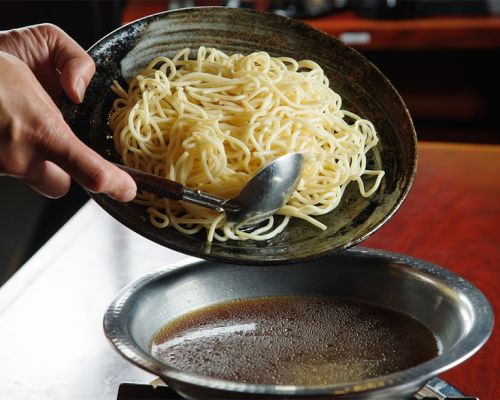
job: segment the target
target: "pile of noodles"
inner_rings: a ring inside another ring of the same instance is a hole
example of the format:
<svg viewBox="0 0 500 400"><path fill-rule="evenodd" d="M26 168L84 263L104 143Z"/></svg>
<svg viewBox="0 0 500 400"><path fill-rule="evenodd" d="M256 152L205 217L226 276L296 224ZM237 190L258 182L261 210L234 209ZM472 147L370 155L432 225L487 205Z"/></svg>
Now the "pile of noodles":
<svg viewBox="0 0 500 400"><path fill-rule="evenodd" d="M170 226L186 234L193 234L206 229L208 240L267 240L285 229L291 217L300 218L322 229L327 228L314 217L327 213L337 207L348 184L355 180L363 197L371 196L379 187L384 171L367 169L366 153L379 143L373 123L343 109L341 97L331 89L322 68L313 61L270 56L267 52L228 55L216 49L200 47L192 59L190 49L181 50L173 58L157 57L129 83L128 90L115 81L112 88L117 95L109 123L113 133L115 145L125 165L176 181L193 189L198 189L225 198L235 197L248 180L262 167L281 155L300 151L307 159L298 187L284 207L278 213L285 218L270 217L267 223L252 232L245 232L227 222L224 214L184 202L161 198L149 193L140 193L135 201L146 206L151 223L158 228ZM362 178L371 175L370 187L366 188Z"/></svg>

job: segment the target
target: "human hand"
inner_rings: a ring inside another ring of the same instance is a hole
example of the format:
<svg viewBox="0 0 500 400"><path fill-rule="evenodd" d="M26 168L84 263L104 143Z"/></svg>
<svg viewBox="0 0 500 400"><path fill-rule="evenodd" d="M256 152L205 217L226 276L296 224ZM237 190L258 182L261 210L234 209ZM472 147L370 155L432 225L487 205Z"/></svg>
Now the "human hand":
<svg viewBox="0 0 500 400"><path fill-rule="evenodd" d="M62 89L73 102L81 104L87 86L95 71L94 62L80 46L59 28L53 25L45 24L15 30L0 32L0 175L8 175L17 177L45 196L56 198L65 195L70 187L71 177L89 191L104 193L119 201L130 201L136 196L136 185L132 178L82 143L75 135L65 121L54 100Z"/></svg>

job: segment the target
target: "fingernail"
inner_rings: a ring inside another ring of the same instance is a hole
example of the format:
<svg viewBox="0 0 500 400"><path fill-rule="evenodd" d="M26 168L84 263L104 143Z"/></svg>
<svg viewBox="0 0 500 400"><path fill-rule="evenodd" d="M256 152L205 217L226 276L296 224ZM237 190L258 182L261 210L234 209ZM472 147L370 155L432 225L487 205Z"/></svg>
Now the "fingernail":
<svg viewBox="0 0 500 400"><path fill-rule="evenodd" d="M136 193L137 194L135 189L128 189L125 193L124 197L124 201L126 202L131 201L136 197Z"/></svg>
<svg viewBox="0 0 500 400"><path fill-rule="evenodd" d="M136 190L132 189L128 189L124 191L119 193L107 193L108 196L117 201L124 202L128 202L133 200L136 196Z"/></svg>
<svg viewBox="0 0 500 400"><path fill-rule="evenodd" d="M80 78L77 83L76 88L79 103L83 102L86 88L85 82L84 82L83 78Z"/></svg>

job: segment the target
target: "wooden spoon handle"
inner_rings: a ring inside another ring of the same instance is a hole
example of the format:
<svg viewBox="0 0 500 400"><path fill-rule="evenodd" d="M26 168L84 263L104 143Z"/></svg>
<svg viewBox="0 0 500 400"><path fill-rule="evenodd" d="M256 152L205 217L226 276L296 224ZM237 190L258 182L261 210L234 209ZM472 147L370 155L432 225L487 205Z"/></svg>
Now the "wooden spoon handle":
<svg viewBox="0 0 500 400"><path fill-rule="evenodd" d="M182 184L144 172L119 164L115 163L115 165L130 175L136 183L138 189L155 194L161 197L164 197L176 200L180 200L182 199L186 188Z"/></svg>
<svg viewBox="0 0 500 400"><path fill-rule="evenodd" d="M140 190L155 194L160 197L164 197L176 200L181 200L212 209L221 212L235 212L241 209L239 205L227 200L198 190L193 190L186 187L179 183L161 177L119 164L115 163L115 165L129 174L134 180Z"/></svg>

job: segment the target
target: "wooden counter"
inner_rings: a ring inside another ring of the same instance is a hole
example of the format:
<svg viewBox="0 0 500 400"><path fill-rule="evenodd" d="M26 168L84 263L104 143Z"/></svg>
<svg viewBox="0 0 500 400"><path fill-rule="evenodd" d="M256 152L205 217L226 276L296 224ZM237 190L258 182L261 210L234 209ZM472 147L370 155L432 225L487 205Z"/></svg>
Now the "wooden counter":
<svg viewBox="0 0 500 400"><path fill-rule="evenodd" d="M102 317L109 303L122 287L150 270L178 261L186 256L159 246L137 235L114 220L93 202L89 202L24 266L0 290L0 399L19 400L90 399L115 400L119 384L125 382L149 382L153 377L124 360L107 343L102 330ZM434 262L463 276L483 291L492 304L498 320L500 313L499 261L500 257L500 185L498 177L500 170L500 146L457 145L421 143L417 176L411 192L396 216L362 245L404 253ZM474 356L441 376L464 393L485 400L500 399L500 337L497 322L492 336L486 345Z"/></svg>
<svg viewBox="0 0 500 400"><path fill-rule="evenodd" d="M439 377L460 388L466 394L473 395L485 400L500 399L500 334L499 330L500 304L500 146L427 143L420 143L419 156L416 179L409 195L396 215L383 227L362 245L370 247L380 248L410 255L433 262L457 273L477 286L491 302L496 316L495 328L489 341L474 357Z"/></svg>

